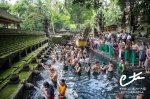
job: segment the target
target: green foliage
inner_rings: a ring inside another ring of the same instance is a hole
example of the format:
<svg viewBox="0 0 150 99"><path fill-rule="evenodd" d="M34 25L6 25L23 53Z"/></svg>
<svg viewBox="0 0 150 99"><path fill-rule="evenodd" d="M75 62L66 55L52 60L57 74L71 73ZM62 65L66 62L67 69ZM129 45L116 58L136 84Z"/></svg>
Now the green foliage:
<svg viewBox="0 0 150 99"><path fill-rule="evenodd" d="M105 20L104 21L106 26L111 24L111 22L115 21L117 24L119 17L119 13L120 15L121 11L119 7L118 5L117 7L117 4L118 0L115 0L111 1L108 5L106 2L102 4L104 5L99 9L102 10L103 14L104 14L104 18Z"/></svg>

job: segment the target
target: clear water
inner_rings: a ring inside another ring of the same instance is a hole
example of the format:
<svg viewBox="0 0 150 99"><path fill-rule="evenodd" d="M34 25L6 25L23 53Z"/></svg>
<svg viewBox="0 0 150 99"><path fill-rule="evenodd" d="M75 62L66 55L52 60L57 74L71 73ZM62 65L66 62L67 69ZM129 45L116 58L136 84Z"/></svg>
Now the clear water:
<svg viewBox="0 0 150 99"><path fill-rule="evenodd" d="M92 74L93 71L91 71L91 74L90 78L88 78L84 71L84 67L83 66L80 80L77 80L77 78L75 74L69 68L68 71L64 71L63 68L63 63L56 62L56 63L52 65L57 69L58 75L58 80L64 78L66 81L67 86L66 95L67 99L115 99L115 93L120 92L120 88L123 88L121 87L120 86L118 80L116 76L114 76L111 80L107 79L107 77L106 73L101 73L96 80ZM40 75L34 77L31 83L33 83L35 87L31 90L26 90L23 94L23 99L42 99L42 93L41 91L43 87L43 82L47 81L52 84L51 80L49 79L47 71L42 68L40 68ZM92 51L89 51L90 59L91 64L94 64L97 60L101 62L103 61L106 63L108 63L109 62L98 55L98 54ZM141 86L142 88L143 84L142 81L138 82L135 81L135 82L125 88L136 88L137 86ZM132 94L125 94L126 99L135 99L136 94L130 93ZM55 88L55 99L58 99L57 91ZM49 60L45 63L48 64L52 62Z"/></svg>

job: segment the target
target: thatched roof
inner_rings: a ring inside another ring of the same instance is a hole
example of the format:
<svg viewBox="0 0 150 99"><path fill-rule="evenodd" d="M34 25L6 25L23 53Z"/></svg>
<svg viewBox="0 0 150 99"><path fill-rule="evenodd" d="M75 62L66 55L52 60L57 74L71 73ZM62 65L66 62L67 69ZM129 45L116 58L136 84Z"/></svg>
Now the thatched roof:
<svg viewBox="0 0 150 99"><path fill-rule="evenodd" d="M59 32L67 32L67 30L63 28L59 30L61 31Z"/></svg>
<svg viewBox="0 0 150 99"><path fill-rule="evenodd" d="M20 23L22 21L16 17L12 15L8 12L2 9L0 9L0 23Z"/></svg>

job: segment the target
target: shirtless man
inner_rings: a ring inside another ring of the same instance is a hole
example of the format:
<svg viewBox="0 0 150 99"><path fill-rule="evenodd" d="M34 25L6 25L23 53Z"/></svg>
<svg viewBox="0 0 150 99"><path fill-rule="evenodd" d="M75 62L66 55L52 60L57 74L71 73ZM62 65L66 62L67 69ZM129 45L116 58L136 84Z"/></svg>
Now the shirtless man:
<svg viewBox="0 0 150 99"><path fill-rule="evenodd" d="M76 64L76 57L74 55L74 60L73 58L71 62L71 66L73 69Z"/></svg>
<svg viewBox="0 0 150 99"><path fill-rule="evenodd" d="M110 79L113 75L113 65L111 61L109 61L108 70L108 76Z"/></svg>
<svg viewBox="0 0 150 99"><path fill-rule="evenodd" d="M93 76L97 77L99 74L101 70L100 67L98 60L95 65L92 66L93 72Z"/></svg>
<svg viewBox="0 0 150 99"><path fill-rule="evenodd" d="M49 71L48 73L49 77L52 81L54 85L55 88L57 88L57 71L52 68L50 73Z"/></svg>

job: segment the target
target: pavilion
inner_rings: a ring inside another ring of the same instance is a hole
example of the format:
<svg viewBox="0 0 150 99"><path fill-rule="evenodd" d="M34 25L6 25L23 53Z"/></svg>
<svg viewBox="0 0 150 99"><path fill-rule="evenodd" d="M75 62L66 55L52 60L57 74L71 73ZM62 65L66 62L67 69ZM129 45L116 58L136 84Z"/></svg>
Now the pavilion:
<svg viewBox="0 0 150 99"><path fill-rule="evenodd" d="M20 27L19 23L21 23L21 20L16 17L12 15L8 12L2 9L0 9L0 24L4 24L4 28L8 28L8 25L13 24L14 24L15 29L19 29Z"/></svg>

